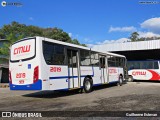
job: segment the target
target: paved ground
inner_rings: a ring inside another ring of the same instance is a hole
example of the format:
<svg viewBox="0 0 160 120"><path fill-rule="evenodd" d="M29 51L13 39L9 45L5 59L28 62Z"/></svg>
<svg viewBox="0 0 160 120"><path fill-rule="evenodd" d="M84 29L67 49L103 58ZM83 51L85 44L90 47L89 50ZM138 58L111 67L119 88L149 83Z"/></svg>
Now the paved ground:
<svg viewBox="0 0 160 120"><path fill-rule="evenodd" d="M54 111L63 111L61 110L70 111L123 111L160 111L160 83L146 82L131 82L129 83L122 85L124 86L107 85L99 87L96 87L94 91L93 92L88 94L84 93L83 94L77 93L73 91L67 92L66 92L44 91L43 92L33 91L11 91L7 88L0 88L0 111Z"/></svg>

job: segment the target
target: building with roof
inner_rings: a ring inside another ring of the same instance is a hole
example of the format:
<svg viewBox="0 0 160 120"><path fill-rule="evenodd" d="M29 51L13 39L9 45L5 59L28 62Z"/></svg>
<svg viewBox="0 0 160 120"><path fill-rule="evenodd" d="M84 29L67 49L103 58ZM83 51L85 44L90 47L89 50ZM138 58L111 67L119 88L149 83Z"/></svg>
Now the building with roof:
<svg viewBox="0 0 160 120"><path fill-rule="evenodd" d="M160 39L156 40L141 41L133 42L117 43L104 44L100 45L95 45L93 48L100 51L107 52L107 51L119 54L126 56L127 59L130 60L149 60L151 59L156 60L160 60Z"/></svg>
<svg viewBox="0 0 160 120"><path fill-rule="evenodd" d="M0 54L0 83L8 83L9 81L9 58L7 56ZM8 41L4 39L0 39L0 47L1 49L4 45L4 44L8 42Z"/></svg>

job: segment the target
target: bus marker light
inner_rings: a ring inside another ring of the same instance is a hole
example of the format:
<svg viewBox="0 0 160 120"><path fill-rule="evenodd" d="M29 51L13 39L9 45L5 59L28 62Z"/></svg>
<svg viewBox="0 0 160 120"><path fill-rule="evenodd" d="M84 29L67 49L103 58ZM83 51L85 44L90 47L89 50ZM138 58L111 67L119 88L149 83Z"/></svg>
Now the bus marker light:
<svg viewBox="0 0 160 120"><path fill-rule="evenodd" d="M33 81L34 83L38 81L39 75L39 67L37 65L34 69Z"/></svg>
<svg viewBox="0 0 160 120"><path fill-rule="evenodd" d="M31 69L31 64L28 64L28 69Z"/></svg>

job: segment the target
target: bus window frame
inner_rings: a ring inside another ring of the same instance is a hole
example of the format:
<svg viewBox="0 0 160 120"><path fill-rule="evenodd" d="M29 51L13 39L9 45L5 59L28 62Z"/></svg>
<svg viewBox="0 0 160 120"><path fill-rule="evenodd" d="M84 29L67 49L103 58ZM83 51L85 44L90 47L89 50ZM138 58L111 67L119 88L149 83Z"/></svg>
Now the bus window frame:
<svg viewBox="0 0 160 120"><path fill-rule="evenodd" d="M79 49L79 58L80 66L92 66L91 59L91 50L81 49ZM90 62L89 65L83 65L81 64L81 60L82 58L89 59ZM81 51L88 51L89 53L89 58L81 57Z"/></svg>
<svg viewBox="0 0 160 120"><path fill-rule="evenodd" d="M100 66L99 56L99 52L97 52L90 50L90 54L91 66L98 67ZM98 58L95 59L95 55L94 58L91 58L92 52L95 54L93 55L97 54ZM94 62L91 60L98 60L98 65L96 64L91 63Z"/></svg>

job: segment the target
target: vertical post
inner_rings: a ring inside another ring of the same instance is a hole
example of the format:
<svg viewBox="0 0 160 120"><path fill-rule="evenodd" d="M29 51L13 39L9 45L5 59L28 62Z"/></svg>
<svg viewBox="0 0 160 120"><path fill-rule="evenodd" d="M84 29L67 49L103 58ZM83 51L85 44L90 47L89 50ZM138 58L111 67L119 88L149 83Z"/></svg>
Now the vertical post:
<svg viewBox="0 0 160 120"><path fill-rule="evenodd" d="M1 84L2 72L2 68L0 68L0 82Z"/></svg>
<svg viewBox="0 0 160 120"><path fill-rule="evenodd" d="M81 79L80 74L81 76L80 69L80 51L78 49L77 54L77 64L78 62L77 66L78 64L77 70L78 68L77 72L78 70L78 87L81 87Z"/></svg>
<svg viewBox="0 0 160 120"><path fill-rule="evenodd" d="M108 53L106 56L106 69L107 81L105 82L109 83L109 76L108 63Z"/></svg>

